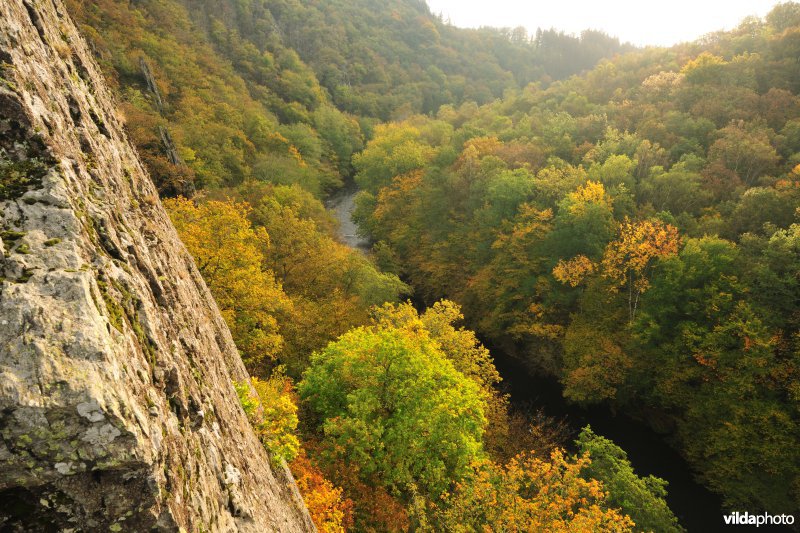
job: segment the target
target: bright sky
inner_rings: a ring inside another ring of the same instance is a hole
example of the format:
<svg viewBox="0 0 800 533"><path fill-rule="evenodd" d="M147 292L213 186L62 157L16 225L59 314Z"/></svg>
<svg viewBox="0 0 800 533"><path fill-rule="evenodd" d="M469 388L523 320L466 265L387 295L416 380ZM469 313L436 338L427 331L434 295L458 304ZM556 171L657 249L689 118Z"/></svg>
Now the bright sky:
<svg viewBox="0 0 800 533"><path fill-rule="evenodd" d="M752 15L763 17L779 0L661 0L656 2L641 0L427 0L433 14L442 13L445 19L460 27L478 27L482 26L505 27L525 26L532 35L538 26L546 29L553 28L576 34L585 29L598 29L637 45L668 45L693 40L709 32L736 27L743 18Z"/></svg>

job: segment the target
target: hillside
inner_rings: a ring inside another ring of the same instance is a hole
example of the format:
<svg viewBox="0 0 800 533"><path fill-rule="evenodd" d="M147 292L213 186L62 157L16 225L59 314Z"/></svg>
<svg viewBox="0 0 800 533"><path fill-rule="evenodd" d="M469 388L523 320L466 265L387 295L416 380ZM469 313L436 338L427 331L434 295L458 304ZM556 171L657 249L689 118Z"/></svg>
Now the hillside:
<svg viewBox="0 0 800 533"><path fill-rule="evenodd" d="M341 179L351 174L350 159L378 119L436 110L441 104L468 101L486 102L533 80L565 76L593 66L596 61L623 49L615 40L589 32L582 40L546 31L540 36L541 46L496 30L467 31L448 26L431 15L424 3L401 1L378 8L370 2L223 2L192 0L147 0L136 3L68 1L70 11L86 34L109 81L121 96L130 132L160 190L166 195L191 194L194 188L234 186L250 179L288 184L299 183L318 196L342 184ZM554 64L574 64L573 70L546 72ZM169 142L162 138L161 129L170 134Z"/></svg>
<svg viewBox="0 0 800 533"><path fill-rule="evenodd" d="M797 399L800 266L800 105L797 63L800 39L800 5L788 2L777 7L763 20L745 20L739 28L671 49L649 49L620 56L584 74L545 88L535 85L486 106L443 107L437 114L383 126L353 162L361 189L358 217L383 254L398 259L398 270L428 303L444 296L462 304L470 328L525 361L532 370L559 378L567 400L584 405L609 403L643 418L668 435L710 486L723 495L728 506L784 512L798 506L800 465Z"/></svg>
<svg viewBox="0 0 800 533"><path fill-rule="evenodd" d="M193 410L205 390L233 421L208 448L243 445L235 460L252 467L268 492L281 475L288 481L263 501L296 528L310 527L281 462L287 462L316 527L323 532L512 530L675 531L719 522L721 510L788 513L800 507L800 143L800 3L779 3L767 16L672 47L637 49L593 30L574 37L554 30L459 29L436 17L420 0L99 0L64 0L110 88L106 92L88 58L91 84L72 100L52 88L56 110L43 111L46 91L29 71L7 67L4 92L30 117L53 112L64 119L27 120L51 151L19 156L16 128L0 130L5 217L3 298L37 288L65 268L98 301L95 334L104 346L125 338L136 361L161 352L178 370L162 373L168 405L187 441L174 446L182 465L195 441ZM587 422L598 409L676 450L677 468L724 508L703 509L674 497L674 489ZM54 153L71 159L60 175L71 179L59 199L79 219L76 263L63 267L59 246L69 244L42 216L38 192L58 166ZM513 360L563 395L555 400L579 415L562 422L506 394L508 388L494 361ZM41 63L51 86L77 87L85 75L65 41L48 41L31 60ZM217 512L244 529L237 505L196 508L194 486L179 494L172 482L150 499L194 524ZM332 214L323 205L333 199L355 204L354 218L370 250L349 249ZM8 334L18 344L63 335L46 323L28 335ZM16 502L39 479L17 462L27 481L7 485ZM141 400L137 376L115 376L116 388ZM67 306L74 291L58 290L47 305ZM21 456L35 448L22 435L13 446ZM123 129L142 157L140 166L124 142ZM240 484L250 502L263 488ZM181 477L181 469L168 464L164 476ZM119 430L131 420L120 410ZM175 240L176 231L197 268Z"/></svg>
<svg viewBox="0 0 800 533"><path fill-rule="evenodd" d="M215 2L195 2L203 8L192 12L210 14L212 23L221 21L226 28L238 28L239 36L261 49L278 40L295 51L312 70L337 107L359 116L382 119L402 118L410 114L435 112L441 105L471 101L482 103L501 97L506 90L523 87L531 82L562 79L592 67L601 59L633 48L599 32L587 31L577 38L552 30L541 31L529 37L523 28L507 29L483 28L475 30L457 28L432 15L425 1L393 0L322 1L304 2L289 0L277 2L262 1L221 5ZM235 62L237 51L228 56Z"/></svg>

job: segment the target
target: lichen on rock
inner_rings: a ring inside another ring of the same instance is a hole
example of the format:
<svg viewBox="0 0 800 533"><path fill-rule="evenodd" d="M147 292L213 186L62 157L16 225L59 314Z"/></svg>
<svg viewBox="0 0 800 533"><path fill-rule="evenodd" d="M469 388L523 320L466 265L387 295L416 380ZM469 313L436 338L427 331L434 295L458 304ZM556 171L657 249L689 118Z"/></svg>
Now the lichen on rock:
<svg viewBox="0 0 800 533"><path fill-rule="evenodd" d="M113 100L98 69L60 1L3 0L0 11L0 531L311 531L315 530L287 468L273 468L238 402L232 383L248 378L228 331L207 288L156 198L157 194L116 117Z"/></svg>

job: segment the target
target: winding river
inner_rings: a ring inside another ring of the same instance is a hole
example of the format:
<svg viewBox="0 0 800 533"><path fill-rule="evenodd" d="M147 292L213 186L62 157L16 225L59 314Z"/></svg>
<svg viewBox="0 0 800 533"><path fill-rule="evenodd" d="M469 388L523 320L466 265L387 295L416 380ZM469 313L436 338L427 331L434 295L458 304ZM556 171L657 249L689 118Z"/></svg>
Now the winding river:
<svg viewBox="0 0 800 533"><path fill-rule="evenodd" d="M531 375L519 361L497 350L492 350L495 363L511 396L512 404L523 409L541 409L548 416L564 420L576 435L588 423L595 432L612 440L626 451L638 476L654 475L669 481L667 502L682 524L689 532L708 532L723 529L721 499L696 481L693 471L681 455L667 443L665 436L654 431L648 426L623 414L614 413L604 405L584 409L568 403L562 396L560 386L555 379ZM340 224L340 239L349 246L364 251L369 248L368 240L358 235L357 226L351 219L358 190L355 184L350 184L335 194L326 202L326 206L334 213Z"/></svg>

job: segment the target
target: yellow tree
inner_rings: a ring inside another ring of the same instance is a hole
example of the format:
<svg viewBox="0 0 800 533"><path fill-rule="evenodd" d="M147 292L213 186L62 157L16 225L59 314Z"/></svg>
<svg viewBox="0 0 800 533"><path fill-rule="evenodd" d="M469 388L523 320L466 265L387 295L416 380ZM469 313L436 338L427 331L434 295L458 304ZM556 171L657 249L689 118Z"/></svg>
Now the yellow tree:
<svg viewBox="0 0 800 533"><path fill-rule="evenodd" d="M601 483L593 479L587 480L580 473L592 463L587 456L570 461L560 450L554 450L548 462L528 454L520 454L503 467L485 459L475 463L473 477L456 484L454 491L446 496L434 516L434 528L453 532L498 531L607 532L627 532L633 529L635 523L628 517L606 505L606 494Z"/></svg>
<svg viewBox="0 0 800 533"><path fill-rule="evenodd" d="M353 164L356 170L355 180L361 188L374 193L391 182L392 178L425 167L435 154L435 150L423 141L419 129L407 123L394 123L376 126L374 137L363 151L353 157Z"/></svg>
<svg viewBox="0 0 800 533"><path fill-rule="evenodd" d="M309 355L349 329L368 321L369 306L396 300L407 288L396 276L380 272L366 256L336 241L319 227L317 221L303 214L301 207L293 201L287 202L279 196L265 196L255 207L249 217L259 231L266 229L270 236L269 253L265 255L265 265L272 270L293 302L295 312L291 321L282 324L282 333L286 341L282 354L282 361L291 375L299 375L307 364Z"/></svg>
<svg viewBox="0 0 800 533"><path fill-rule="evenodd" d="M520 205L514 220L506 224L503 231L498 234L491 248L495 251L493 260L477 272L469 282L469 297L471 311L477 320L478 328L483 334L496 335L506 331L516 338L534 338L539 342L556 339L561 332L561 327L553 321L543 303L544 297L548 290L546 282L540 274L548 272L544 266L546 259L545 245L553 227L553 214L551 209L541 210L531 204Z"/></svg>
<svg viewBox="0 0 800 533"><path fill-rule="evenodd" d="M578 255L569 260L560 260L553 270L553 276L559 281L572 287L576 287L582 283L584 279L595 271L596 267L595 263L590 259L584 255Z"/></svg>
<svg viewBox="0 0 800 533"><path fill-rule="evenodd" d="M164 203L181 238L189 251L193 256L227 323L248 370L254 374L265 376L264 363L277 357L284 342L279 330L277 317L290 315L292 308L291 302L271 271L264 269L264 255L269 247L269 236L263 228L252 228L247 218L249 207L243 203L212 201L198 205L184 198L166 199Z"/></svg>
<svg viewBox="0 0 800 533"><path fill-rule="evenodd" d="M602 275L613 281L615 290L624 287L628 292L629 321L634 320L640 296L649 286L649 275L656 259L676 255L680 244L680 238L675 227L657 220L633 221L626 218L621 224L618 238L607 245L602 261Z"/></svg>

